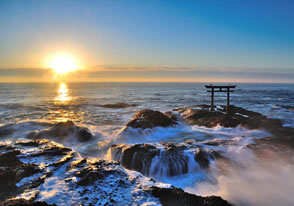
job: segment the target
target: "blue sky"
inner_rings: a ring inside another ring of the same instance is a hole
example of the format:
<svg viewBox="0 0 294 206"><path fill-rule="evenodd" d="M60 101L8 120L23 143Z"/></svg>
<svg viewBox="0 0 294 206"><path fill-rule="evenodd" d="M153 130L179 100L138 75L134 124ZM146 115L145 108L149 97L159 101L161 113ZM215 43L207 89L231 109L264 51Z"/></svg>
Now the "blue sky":
<svg viewBox="0 0 294 206"><path fill-rule="evenodd" d="M54 0L33 1L27 0L0 0L0 67L1 81L12 78L10 69L38 69L43 67L44 58L48 55L61 51L66 51L74 54L91 73L95 72L98 67L97 75L101 77L108 72L115 72L114 76L127 71L129 75L138 78L144 78L146 74L128 68L136 66L146 68L149 80L177 76L173 68L178 66L179 74L184 81L188 79L198 81L202 74L199 70L213 73L222 73L235 79L237 74L248 73L245 78L256 77L256 73L265 74L266 78L260 77L261 81L292 82L294 75L294 1L238 1L234 0L214 1L166 1L154 0L146 1L90 0L86 1ZM170 72L160 70L148 69L149 68L171 67ZM100 67L106 68L111 67L117 67L116 71L101 71ZM193 73L186 68L195 68ZM26 72L21 70L17 75Z"/></svg>

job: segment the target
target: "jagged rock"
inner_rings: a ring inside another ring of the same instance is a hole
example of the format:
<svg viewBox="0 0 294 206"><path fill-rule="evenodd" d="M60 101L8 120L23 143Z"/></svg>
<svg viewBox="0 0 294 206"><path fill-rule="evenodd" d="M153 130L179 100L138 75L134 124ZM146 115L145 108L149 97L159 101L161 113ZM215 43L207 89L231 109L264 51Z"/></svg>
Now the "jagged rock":
<svg viewBox="0 0 294 206"><path fill-rule="evenodd" d="M93 136L89 130L88 128L80 127L76 126L72 121L68 121L66 122L62 122L58 123L51 128L50 129L46 129L39 131L34 131L28 134L27 137L29 139L34 139L51 138L59 140L61 140L67 137L69 137L76 136L78 141L83 142L91 140L92 136Z"/></svg>
<svg viewBox="0 0 294 206"><path fill-rule="evenodd" d="M146 110L141 110L136 112L132 120L131 120L125 125L128 127L139 128L143 129L157 127L166 127L175 125L176 123L175 121L166 115L158 111L148 110L150 109L144 109Z"/></svg>
<svg viewBox="0 0 294 206"><path fill-rule="evenodd" d="M17 195L23 192L28 188L33 188L39 185L43 182L42 176L44 177L50 175L50 171L46 170L45 168L35 164L33 161L31 163L29 160L33 160L34 157L44 157L44 164L46 159L48 161L53 158L55 163L61 160L72 152L70 149L66 148L54 143L47 140L34 140L32 141L20 141L16 142L13 146L4 144L1 145L0 150L0 183L0 202L7 199ZM25 184L17 187L17 183L18 183L25 178L34 176L36 174L41 174ZM26 148L30 148L35 146L35 149L25 153ZM17 201L13 201L8 204L16 204ZM48 164L47 166L54 166L54 164ZM28 160L24 163L21 159Z"/></svg>
<svg viewBox="0 0 294 206"><path fill-rule="evenodd" d="M220 197L216 196L203 197L191 194L185 192L181 189L173 187L169 188L164 188L154 187L155 186L148 188L154 196L159 198L162 205L165 206L176 206L180 205L191 206L197 205L198 206L230 206L231 204L224 200Z"/></svg>
<svg viewBox="0 0 294 206"><path fill-rule="evenodd" d="M139 174L130 176L116 161L110 161L94 158L82 158L76 153L70 149L49 140L38 140L33 140L19 141L15 143L0 143L0 205L42 205L47 206L47 198L49 198L49 203L55 205L65 204L72 205L102 205L109 204L120 205L133 204L148 202L159 204L157 194L161 193L165 189L161 188L154 192L145 187L156 185L156 181L146 178ZM153 150L157 154L158 150L151 145L140 145L135 147L137 150L130 148L128 158L140 151L144 154ZM196 196L182 191L177 193L177 202L190 203ZM174 153L182 148L167 143L166 147L169 152ZM57 184L53 194L51 192L49 197L46 194L48 185L50 190L50 186ZM168 194L175 195L169 192L164 192L163 198L168 198ZM66 190L59 188L59 185L66 185ZM39 192L42 187L45 194ZM117 146L123 150L127 150L126 148ZM59 198L61 195L67 199ZM178 191L174 187L172 191ZM204 198L206 201L210 198ZM26 199L22 199L25 195ZM164 201L161 197L160 201ZM144 185L145 181L148 184Z"/></svg>

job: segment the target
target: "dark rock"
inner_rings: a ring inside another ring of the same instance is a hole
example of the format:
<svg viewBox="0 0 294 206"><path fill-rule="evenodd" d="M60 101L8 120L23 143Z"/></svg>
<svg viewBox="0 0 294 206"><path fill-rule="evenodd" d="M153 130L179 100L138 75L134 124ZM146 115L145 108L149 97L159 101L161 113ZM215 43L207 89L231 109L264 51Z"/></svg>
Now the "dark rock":
<svg viewBox="0 0 294 206"><path fill-rule="evenodd" d="M11 134L16 130L10 126L12 125L4 125L6 126L1 126L0 129L0 137L1 137L7 136Z"/></svg>
<svg viewBox="0 0 294 206"><path fill-rule="evenodd" d="M159 152L154 146L147 144L138 144L133 146L124 148L121 159L121 165L129 169L132 169L138 171L142 173L148 173L148 169L147 171L146 168L150 168L152 160L155 156L159 154Z"/></svg>
<svg viewBox="0 0 294 206"><path fill-rule="evenodd" d="M94 181L95 183L96 181L104 178L104 174L102 172L93 170L87 170L83 169L85 170L79 172L75 175L82 178L76 183L79 185L85 186L89 185L93 185Z"/></svg>
<svg viewBox="0 0 294 206"><path fill-rule="evenodd" d="M8 199L16 196L20 194L26 190L26 189L38 187L42 182L43 184L45 176L50 176L51 172L44 168L44 166L40 167L41 166L31 163L25 163L21 161L21 158L25 158L29 160L37 156L47 161L53 158L58 162L60 158L56 158L56 154L60 155L61 159L68 156L71 150L63 147L47 140L35 140L31 141L18 141L12 146L8 144L6 146L5 144L1 145L0 162L0 202L3 201L6 203L3 205L36 205L30 201L26 201L18 200L5 201ZM17 183L29 176L32 180L25 182L21 185L17 186ZM26 147L35 147L35 149L29 151L24 153ZM47 163L40 159L41 164ZM33 176L38 173L41 175L35 177Z"/></svg>
<svg viewBox="0 0 294 206"><path fill-rule="evenodd" d="M88 128L80 128L78 131L78 139L80 142L84 142L89 141L92 137L92 135Z"/></svg>
<svg viewBox="0 0 294 206"><path fill-rule="evenodd" d="M235 106L231 106L229 112L225 111L224 107L221 109L215 109L214 111L210 111L207 107L203 105L199 105L199 109L193 109L189 108L183 109L179 109L178 111L186 122L189 124L202 126L209 127L214 127L218 125L225 127L231 127L233 128L239 125L249 129L255 129L266 128L264 129L282 127L282 123L280 120L276 119L267 118L267 117L261 114L254 112Z"/></svg>
<svg viewBox="0 0 294 206"><path fill-rule="evenodd" d="M132 120L131 120L125 125L127 126L135 128L141 128L143 129L157 127L166 127L175 125L176 123L175 121L166 115L158 111L148 110L150 109L144 109L146 110L137 111L134 116Z"/></svg>
<svg viewBox="0 0 294 206"><path fill-rule="evenodd" d="M33 139L52 138L58 140L62 140L68 137L72 137L73 136L77 138L77 140L83 142L91 140L92 136L93 136L91 132L90 132L88 128L80 127L76 126L72 121L68 121L66 122L62 122L58 123L52 127L52 128L39 131L34 131L28 134L27 137L29 139Z"/></svg>
<svg viewBox="0 0 294 206"><path fill-rule="evenodd" d="M203 151L203 150L198 149L195 155L195 159L199 165L200 167L204 168L208 168L209 166L209 160L208 153Z"/></svg>
<svg viewBox="0 0 294 206"><path fill-rule="evenodd" d="M112 145L110 149L111 151L112 159L120 161L121 165L128 169L135 170L149 176L157 175L174 176L183 174L187 173L189 169L193 165L189 165L189 155L185 151L189 149L192 156L195 154L191 151L196 149L195 160L201 168L205 169L209 167L210 159L214 160L219 153L212 151L204 151L200 148L196 146L190 145L185 145L173 143L163 143L160 149L150 144L120 145ZM153 161L156 159L158 161ZM153 166L150 164L155 164Z"/></svg>
<svg viewBox="0 0 294 206"><path fill-rule="evenodd" d="M179 119L177 115L171 111L170 111L163 113L171 119L175 121L178 121Z"/></svg>
<svg viewBox="0 0 294 206"><path fill-rule="evenodd" d="M133 199L138 199L137 195L152 198L161 196L159 199L164 205L169 198L175 200L175 203L185 203L186 205L195 202L196 197L206 205L218 203L215 198L207 197L202 200L201 197L189 194L175 188L171 190L166 188L159 188L151 190L144 188L146 187L141 181L139 176L129 176L118 162L94 158L81 158L70 149L49 140L37 140L21 141L14 143L7 143L0 144L0 205L41 205L48 206L47 202L34 202L39 193L39 188L48 186L43 184L48 176L55 180L47 179L49 184L60 184L59 180L66 185L69 194L73 193L77 205L96 205L105 204L105 200L109 200L108 204L117 203L124 205L130 204ZM114 145L113 147L122 151L126 151L124 164L140 168L144 168L140 161L147 161L149 155L159 155L159 149L149 144L140 144L142 145L128 146ZM163 145L168 155L173 157L178 155L184 148L183 146L170 144ZM134 162L126 160L137 156L138 160ZM150 180L149 186L155 184L155 180ZM15 197L25 196L29 199L19 199ZM65 204L57 198L50 198L55 199L59 203ZM27 196L28 192L32 192L32 196ZM56 190L57 194L65 191ZM30 179L23 179L28 176ZM140 192L131 192L135 190ZM60 193L56 196L60 197ZM67 203L72 205L72 202ZM134 201L133 204L138 204ZM150 196L152 192L153 196Z"/></svg>
<svg viewBox="0 0 294 206"><path fill-rule="evenodd" d="M192 205L203 206L230 206L231 204L224 200L220 197L216 196L213 196L203 197L187 193L182 190L181 189L172 187L173 188L164 188L154 187L155 186L148 188L149 192L150 190L152 194L153 195L158 198L163 206L174 206L183 205L188 206Z"/></svg>
<svg viewBox="0 0 294 206"><path fill-rule="evenodd" d="M278 105L281 107L285 109L294 111L294 106L286 105Z"/></svg>
<svg viewBox="0 0 294 206"><path fill-rule="evenodd" d="M116 109L120 108L124 108L133 107L137 106L137 104L133 104L121 103L117 103L113 104L104 104L100 105L100 107L107 108L111 108L115 109L118 108Z"/></svg>
<svg viewBox="0 0 294 206"><path fill-rule="evenodd" d="M56 206L56 204L47 204L46 202L40 201L33 202L33 200L17 199L10 199L5 201L1 203L0 202L0 206Z"/></svg>

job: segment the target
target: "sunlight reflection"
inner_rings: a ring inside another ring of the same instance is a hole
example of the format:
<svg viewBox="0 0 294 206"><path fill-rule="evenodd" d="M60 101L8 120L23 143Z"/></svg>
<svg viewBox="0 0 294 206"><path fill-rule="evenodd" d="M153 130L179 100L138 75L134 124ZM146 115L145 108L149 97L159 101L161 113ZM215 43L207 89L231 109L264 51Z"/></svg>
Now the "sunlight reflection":
<svg viewBox="0 0 294 206"><path fill-rule="evenodd" d="M72 99L70 95L70 93L66 83L60 83L59 88L57 92L57 97L55 99L55 103L58 104L68 104L71 99Z"/></svg>

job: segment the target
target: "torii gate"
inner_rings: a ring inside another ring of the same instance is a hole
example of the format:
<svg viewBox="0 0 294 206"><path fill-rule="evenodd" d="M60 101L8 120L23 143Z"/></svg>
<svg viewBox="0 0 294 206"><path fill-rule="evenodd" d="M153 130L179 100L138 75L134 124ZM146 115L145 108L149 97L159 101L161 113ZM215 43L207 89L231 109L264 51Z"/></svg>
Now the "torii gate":
<svg viewBox="0 0 294 206"><path fill-rule="evenodd" d="M231 89L233 89L237 86L235 85L221 86L217 86L210 84L212 85L205 85L206 89L207 88L212 90L208 90L207 92L211 92L211 106L210 110L212 111L214 106L214 92L227 92L227 105L226 109L228 112L230 105L230 92L234 92L235 91ZM220 90L215 90L215 89L219 89Z"/></svg>

